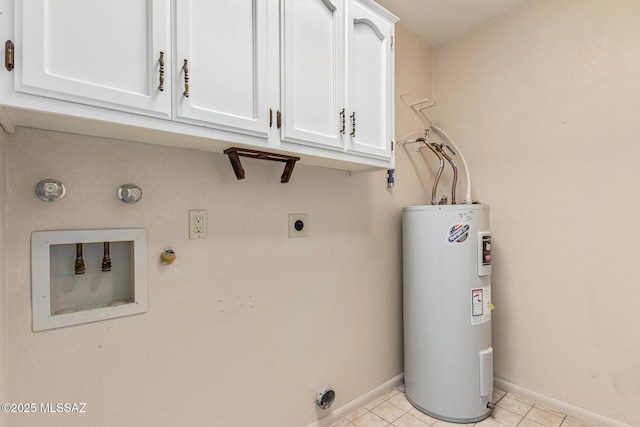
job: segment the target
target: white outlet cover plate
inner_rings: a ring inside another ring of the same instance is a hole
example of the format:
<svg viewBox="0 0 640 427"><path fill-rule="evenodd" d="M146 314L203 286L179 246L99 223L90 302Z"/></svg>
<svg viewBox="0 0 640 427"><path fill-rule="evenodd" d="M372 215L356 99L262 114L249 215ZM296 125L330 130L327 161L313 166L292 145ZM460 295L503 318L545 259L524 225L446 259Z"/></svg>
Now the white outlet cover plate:
<svg viewBox="0 0 640 427"><path fill-rule="evenodd" d="M308 237L308 229L309 227L307 214L289 214L289 238L302 237ZM304 225L301 230L296 230L295 225L298 220L302 221Z"/></svg>
<svg viewBox="0 0 640 427"><path fill-rule="evenodd" d="M208 236L208 225L207 210L189 210L189 239L206 239ZM201 221L200 225L201 231L197 229L199 218Z"/></svg>

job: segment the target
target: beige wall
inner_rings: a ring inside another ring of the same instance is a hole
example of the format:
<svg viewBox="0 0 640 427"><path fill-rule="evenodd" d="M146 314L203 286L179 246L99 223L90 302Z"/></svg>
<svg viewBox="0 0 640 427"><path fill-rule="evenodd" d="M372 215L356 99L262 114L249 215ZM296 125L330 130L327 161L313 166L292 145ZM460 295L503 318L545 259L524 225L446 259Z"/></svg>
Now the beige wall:
<svg viewBox="0 0 640 427"><path fill-rule="evenodd" d="M416 36L409 32L401 24L396 24L396 65L395 76L396 140L404 137L415 132L424 132L425 123L406 105L432 97L432 52L430 46L420 41ZM415 151L415 144L403 145L398 144L396 148L396 181L399 189L412 188L419 192L411 194L412 198L404 200L403 206L425 203L430 198L433 161L424 153ZM417 134L410 137L414 138L421 135Z"/></svg>
<svg viewBox="0 0 640 427"><path fill-rule="evenodd" d="M640 2L633 0L534 0L523 8L434 49L434 84L437 120L463 150L470 164L474 187L473 196L491 205L495 258L493 282L496 309L494 315L495 375L515 384L632 425L640 425L640 381L638 365L640 358L640 333L638 313L640 267L635 232L640 204L636 187L639 180L640 136Z"/></svg>
<svg viewBox="0 0 640 427"><path fill-rule="evenodd" d="M19 128L17 134L8 136L9 181L8 202L9 400L19 402L87 402L87 415L55 415L56 423L72 426L189 426L204 425L301 427L319 417L313 401L320 386L331 383L337 393L335 409L402 373L401 276L400 224L402 205L420 203L423 190L407 167L403 166L394 189L387 191L385 172L352 176L341 171L296 165L290 184L280 184L281 165L261 161L243 160L247 179L238 182L225 155ZM150 309L146 314L37 333L31 332L30 271L30 233L34 230L108 228L141 227L148 229ZM397 74L402 77L401 89L423 96L430 95L431 82L420 73L406 73L405 65L417 58L426 68L430 68L430 49L400 27L397 34ZM33 191L35 183L46 176L60 179L68 188L66 199L50 204L39 201ZM208 240L188 240L188 209L207 209L209 217ZM287 214L308 213L310 235L306 238L287 238ZM145 195L137 205L124 205L114 195L119 185L130 182L140 185ZM10 426L47 425L52 415L12 416ZM170 268L158 264L160 252L169 246L177 252L177 261ZM399 128L413 126L399 107ZM406 151L398 150L398 165L410 165Z"/></svg>

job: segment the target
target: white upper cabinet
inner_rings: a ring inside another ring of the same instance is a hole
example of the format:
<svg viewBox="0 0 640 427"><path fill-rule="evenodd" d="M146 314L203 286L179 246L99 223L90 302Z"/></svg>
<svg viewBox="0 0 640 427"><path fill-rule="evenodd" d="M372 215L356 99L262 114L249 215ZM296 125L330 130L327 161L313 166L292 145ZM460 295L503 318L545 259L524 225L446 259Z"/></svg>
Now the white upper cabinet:
<svg viewBox="0 0 640 427"><path fill-rule="evenodd" d="M392 46L393 24L357 1L350 0L348 4L347 31L347 73L348 99L347 103L349 139L348 148L351 151L373 156L388 158L392 155L391 144L393 137L393 63Z"/></svg>
<svg viewBox="0 0 640 427"><path fill-rule="evenodd" d="M283 70L281 76L283 115L282 140L327 148L369 157L392 160L393 118L393 65L392 42L394 17L369 0L283 0L282 37Z"/></svg>
<svg viewBox="0 0 640 427"><path fill-rule="evenodd" d="M341 134L344 103L344 0L283 0L282 5L281 39L282 49L281 98L283 120L281 137L283 141L340 149L344 146Z"/></svg>
<svg viewBox="0 0 640 427"><path fill-rule="evenodd" d="M0 73L0 124L8 132L23 126L220 152L233 145L294 154L304 163L353 170L393 168L393 28L396 18L372 0L1 0L0 33L6 41L5 68Z"/></svg>
<svg viewBox="0 0 640 427"><path fill-rule="evenodd" d="M171 113L171 82L165 73L164 87L160 88L160 75L170 69L171 60L170 17L170 0L117 0L99 1L77 0L16 0L15 38L16 54L15 91L142 114L169 118ZM161 70L161 60L164 64Z"/></svg>
<svg viewBox="0 0 640 427"><path fill-rule="evenodd" d="M266 137L269 129L267 97L268 91L267 32L268 26L267 2L263 0L181 0L176 2L176 63L174 71L175 99L175 120L193 122L203 125Z"/></svg>

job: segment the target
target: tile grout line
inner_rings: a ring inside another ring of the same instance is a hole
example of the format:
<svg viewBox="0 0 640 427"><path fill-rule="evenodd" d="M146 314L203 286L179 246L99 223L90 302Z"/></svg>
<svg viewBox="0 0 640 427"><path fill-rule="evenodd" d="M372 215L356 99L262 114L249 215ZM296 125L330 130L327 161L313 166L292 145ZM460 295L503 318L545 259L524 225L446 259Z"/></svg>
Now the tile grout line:
<svg viewBox="0 0 640 427"><path fill-rule="evenodd" d="M535 406L535 404L534 403L524 415L522 415L521 419L518 423L516 427L523 423L524 420L525 422L526 416L532 411Z"/></svg>
<svg viewBox="0 0 640 427"><path fill-rule="evenodd" d="M549 412L539 407L534 403L531 408L527 411L525 415L523 415L521 419L516 426L516 427L520 425L523 421L527 420L532 421L537 423L538 422L527 418L527 415L535 408L536 408L544 412ZM563 415L562 419L558 425L558 427L562 427L562 425L569 415L565 414L561 414Z"/></svg>
<svg viewBox="0 0 640 427"><path fill-rule="evenodd" d="M567 418L568 416L566 413L564 417L562 420L559 425L559 427L561 427L564 422Z"/></svg>

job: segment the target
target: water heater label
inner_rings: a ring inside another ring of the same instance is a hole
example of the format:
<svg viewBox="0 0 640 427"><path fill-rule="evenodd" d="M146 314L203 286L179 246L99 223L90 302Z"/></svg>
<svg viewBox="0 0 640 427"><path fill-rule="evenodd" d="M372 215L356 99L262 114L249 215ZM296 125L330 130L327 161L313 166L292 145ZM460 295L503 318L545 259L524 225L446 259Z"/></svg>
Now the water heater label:
<svg viewBox="0 0 640 427"><path fill-rule="evenodd" d="M470 226L469 224L454 224L449 228L448 237L447 239L448 243L462 243L466 241L468 237Z"/></svg>
<svg viewBox="0 0 640 427"><path fill-rule="evenodd" d="M472 312L471 321L471 325L478 325L491 321L491 286L486 286L482 288L471 289L471 298L472 302L471 307Z"/></svg>

